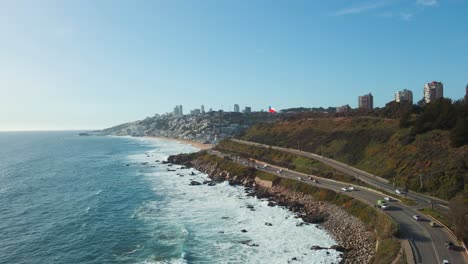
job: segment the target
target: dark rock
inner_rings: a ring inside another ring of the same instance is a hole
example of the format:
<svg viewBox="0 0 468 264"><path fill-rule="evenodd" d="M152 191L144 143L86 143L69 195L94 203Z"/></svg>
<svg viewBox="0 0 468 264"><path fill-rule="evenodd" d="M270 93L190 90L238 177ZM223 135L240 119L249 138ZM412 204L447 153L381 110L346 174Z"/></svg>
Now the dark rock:
<svg viewBox="0 0 468 264"><path fill-rule="evenodd" d="M273 226L271 223L267 222L265 222L265 225L268 226Z"/></svg>
<svg viewBox="0 0 468 264"><path fill-rule="evenodd" d="M292 260L297 261L297 257L293 257Z"/></svg>
<svg viewBox="0 0 468 264"><path fill-rule="evenodd" d="M320 250L329 249L327 248L326 248L316 245L313 246L309 249L314 250Z"/></svg>
<svg viewBox="0 0 468 264"><path fill-rule="evenodd" d="M343 246L335 245L334 245L329 248L332 249L333 249L340 252L345 252L346 250Z"/></svg>
<svg viewBox="0 0 468 264"><path fill-rule="evenodd" d="M126 164L126 166L130 166L130 164Z"/></svg>
<svg viewBox="0 0 468 264"><path fill-rule="evenodd" d="M303 217L302 216L303 221L307 222L308 223L317 224L321 223L325 221L326 217L325 215L307 215Z"/></svg>
<svg viewBox="0 0 468 264"><path fill-rule="evenodd" d="M248 232L246 229L242 229L241 232L245 233Z"/></svg>
<svg viewBox="0 0 468 264"><path fill-rule="evenodd" d="M268 201L268 206L272 207L276 206L276 203L271 201L269 203Z"/></svg>
<svg viewBox="0 0 468 264"><path fill-rule="evenodd" d="M226 216L222 216L224 217L221 217L221 219L228 219L230 218Z"/></svg>
<svg viewBox="0 0 468 264"><path fill-rule="evenodd" d="M147 165L149 163L147 162L142 162L141 165Z"/></svg>
<svg viewBox="0 0 468 264"><path fill-rule="evenodd" d="M216 184L216 182L212 181L208 183L207 186L215 186Z"/></svg>
<svg viewBox="0 0 468 264"><path fill-rule="evenodd" d="M201 183L196 181L192 181L191 180L190 185L194 186L195 185L201 185Z"/></svg>

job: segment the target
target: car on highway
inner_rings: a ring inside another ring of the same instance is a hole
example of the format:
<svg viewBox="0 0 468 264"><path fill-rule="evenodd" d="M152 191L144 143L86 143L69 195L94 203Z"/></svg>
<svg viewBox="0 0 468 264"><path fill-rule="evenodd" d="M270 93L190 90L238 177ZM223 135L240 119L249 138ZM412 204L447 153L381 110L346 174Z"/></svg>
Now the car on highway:
<svg viewBox="0 0 468 264"><path fill-rule="evenodd" d="M420 221L421 219L422 218L418 215L413 215L413 217L416 221Z"/></svg>
<svg viewBox="0 0 468 264"><path fill-rule="evenodd" d="M382 198L387 201L391 201L394 200L390 197L389 196Z"/></svg>
<svg viewBox="0 0 468 264"><path fill-rule="evenodd" d="M390 206L386 204L383 204L379 207L383 210L389 210L390 208Z"/></svg>
<svg viewBox="0 0 468 264"><path fill-rule="evenodd" d="M449 260L444 259L442 262L442 264L450 264Z"/></svg>
<svg viewBox="0 0 468 264"><path fill-rule="evenodd" d="M318 183L319 182L315 179L312 179L313 184L314 183Z"/></svg>
<svg viewBox="0 0 468 264"><path fill-rule="evenodd" d="M304 180L300 177L296 178L300 181L302 181Z"/></svg>
<svg viewBox="0 0 468 264"><path fill-rule="evenodd" d="M400 194L405 194L406 192L405 191L400 189L396 189L395 192L395 193Z"/></svg>
<svg viewBox="0 0 468 264"><path fill-rule="evenodd" d="M438 224L432 221L428 224L433 227L438 227Z"/></svg>
<svg viewBox="0 0 468 264"><path fill-rule="evenodd" d="M386 200L377 200L376 206L382 209L383 210L388 210L390 208L388 204L387 205Z"/></svg>
<svg viewBox="0 0 468 264"><path fill-rule="evenodd" d="M341 190L345 192L346 192L353 191L347 187L342 187Z"/></svg>
<svg viewBox="0 0 468 264"><path fill-rule="evenodd" d="M453 242L449 241L446 241L445 244L447 248L448 249L450 250L454 249L454 245L455 246Z"/></svg>

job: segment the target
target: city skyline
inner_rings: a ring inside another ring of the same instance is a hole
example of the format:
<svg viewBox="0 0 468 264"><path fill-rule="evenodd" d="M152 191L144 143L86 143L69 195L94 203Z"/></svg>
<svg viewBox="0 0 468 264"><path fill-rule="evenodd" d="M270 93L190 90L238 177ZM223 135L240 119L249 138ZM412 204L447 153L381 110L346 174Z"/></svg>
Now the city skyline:
<svg viewBox="0 0 468 264"><path fill-rule="evenodd" d="M464 97L467 80L467 67L464 58L468 57L468 28L461 26L468 23L464 10L468 9L467 1L424 1L376 0L370 5L367 1L285 2L254 2L184 1L133 2L127 1L70 2L50 0L45 3L25 0L0 2L0 62L0 130L99 129L144 118L159 113L171 112L176 104L192 110L203 104L208 108L218 109L237 103L243 106L251 106L253 110L266 109L270 104L278 109L297 107L357 106L357 96L370 92L375 95L374 107L380 107L393 100L397 90L412 89L415 102L421 99L424 84L436 79L444 83L444 97L456 100Z"/></svg>

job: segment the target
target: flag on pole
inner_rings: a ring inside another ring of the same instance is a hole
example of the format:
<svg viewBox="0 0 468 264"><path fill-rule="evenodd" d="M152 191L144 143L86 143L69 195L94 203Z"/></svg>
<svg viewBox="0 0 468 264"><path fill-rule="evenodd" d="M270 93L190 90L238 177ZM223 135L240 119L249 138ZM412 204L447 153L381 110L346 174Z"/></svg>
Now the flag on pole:
<svg viewBox="0 0 468 264"><path fill-rule="evenodd" d="M276 113L277 112L274 108L273 109L270 105L268 111L270 113Z"/></svg>

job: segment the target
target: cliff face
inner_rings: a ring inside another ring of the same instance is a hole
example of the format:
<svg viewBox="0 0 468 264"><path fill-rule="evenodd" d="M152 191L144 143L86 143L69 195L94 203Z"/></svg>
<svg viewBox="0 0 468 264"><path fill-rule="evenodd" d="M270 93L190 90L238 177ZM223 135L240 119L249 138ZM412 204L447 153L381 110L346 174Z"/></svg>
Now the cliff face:
<svg viewBox="0 0 468 264"><path fill-rule="evenodd" d="M102 130L103 134L115 135L148 136L159 136L194 140L202 142L208 141L211 142L228 137L231 137L240 134L256 123L274 120L280 115L270 116L266 113L259 112L246 114L242 113L220 112L209 112L209 113L193 115L173 116L172 114L156 115L153 117L149 117L143 120L128 123Z"/></svg>
<svg viewBox="0 0 468 264"><path fill-rule="evenodd" d="M215 181L228 181L232 185L241 185L245 186L249 196L255 196L259 198L267 198L269 201L269 206L284 206L293 212L299 217L303 219L306 224L313 223L318 223L322 224L317 228L323 228L327 230L340 245L329 248L312 247L311 250L337 250L342 252L343 259L342 263L371 263L375 255L375 238L374 234L365 224L355 217L352 216L339 207L325 202L317 201L309 195L303 193L292 191L284 187L272 183L275 182L267 179L260 179L255 169L248 169L228 161L227 161L202 152L193 154L181 154L169 157L168 162L195 168L209 175L210 178Z"/></svg>

